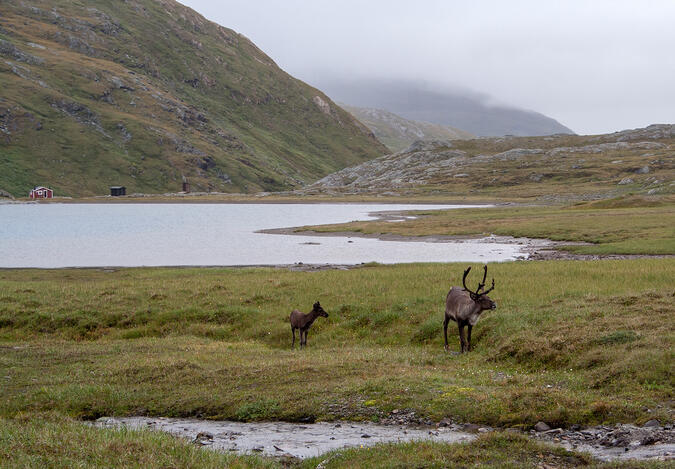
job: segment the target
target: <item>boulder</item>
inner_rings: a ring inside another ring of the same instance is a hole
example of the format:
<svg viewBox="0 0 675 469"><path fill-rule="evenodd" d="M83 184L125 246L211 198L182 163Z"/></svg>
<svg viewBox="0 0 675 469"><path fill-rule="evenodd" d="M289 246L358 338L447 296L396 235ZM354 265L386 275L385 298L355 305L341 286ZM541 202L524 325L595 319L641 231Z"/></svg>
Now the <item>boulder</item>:
<svg viewBox="0 0 675 469"><path fill-rule="evenodd" d="M542 421L539 421L534 427L534 429L538 432L543 432L547 431L551 429L550 426Z"/></svg>

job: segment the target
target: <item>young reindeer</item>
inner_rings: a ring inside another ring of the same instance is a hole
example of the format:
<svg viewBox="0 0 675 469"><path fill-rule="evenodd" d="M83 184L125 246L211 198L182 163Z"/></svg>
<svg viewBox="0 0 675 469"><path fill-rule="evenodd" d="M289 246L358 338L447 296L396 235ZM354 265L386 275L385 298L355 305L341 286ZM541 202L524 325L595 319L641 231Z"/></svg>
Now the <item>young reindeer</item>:
<svg viewBox="0 0 675 469"><path fill-rule="evenodd" d="M485 265L483 280L478 286L475 292L469 289L466 285L466 278L472 267L468 267L464 272L463 277L463 288L453 286L447 294L444 323L445 350L448 351L447 327L450 320L457 322L459 331L461 349L461 353L467 352L471 350L471 334L472 328L478 321L481 313L485 310L491 310L496 309L496 304L486 294L494 289L494 277L492 280L492 286L486 291L480 292L484 289L487 272L487 265ZM463 328L468 325L468 336L465 341Z"/></svg>
<svg viewBox="0 0 675 469"><path fill-rule="evenodd" d="M296 309L291 312L290 317L290 321L293 337L292 348L294 348L295 340L295 330L299 328L300 334L300 348L302 349L303 345L307 346L307 336L308 330L313 323L319 316L328 318L328 313L324 311L319 302L318 301L313 305L313 309L309 313L305 314Z"/></svg>

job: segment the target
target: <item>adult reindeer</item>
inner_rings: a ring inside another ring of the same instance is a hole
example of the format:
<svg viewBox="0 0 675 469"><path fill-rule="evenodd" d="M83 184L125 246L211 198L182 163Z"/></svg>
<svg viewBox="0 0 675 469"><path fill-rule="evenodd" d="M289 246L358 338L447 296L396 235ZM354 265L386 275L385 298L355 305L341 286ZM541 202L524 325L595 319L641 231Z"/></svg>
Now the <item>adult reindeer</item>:
<svg viewBox="0 0 675 469"><path fill-rule="evenodd" d="M450 320L457 322L459 331L461 349L461 353L467 352L471 350L471 334L472 328L478 321L481 313L485 310L496 309L496 303L489 298L487 294L494 289L494 277L492 280L492 285L487 291L483 291L487 274L487 264L484 268L483 280L478 284L478 288L474 291L470 290L466 285L466 279L472 267L469 267L465 270L463 276L463 288L453 286L447 294L444 323L445 350L448 351L447 327ZM468 336L466 341L464 337L464 327L468 325Z"/></svg>
<svg viewBox="0 0 675 469"><path fill-rule="evenodd" d="M300 348L302 349L303 345L307 346L307 336L308 330L313 323L319 316L328 318L328 313L324 311L319 302L318 301L313 305L313 309L309 313L305 314L296 309L291 312L290 317L290 321L293 337L292 348L294 348L295 340L295 330L299 328L300 334Z"/></svg>

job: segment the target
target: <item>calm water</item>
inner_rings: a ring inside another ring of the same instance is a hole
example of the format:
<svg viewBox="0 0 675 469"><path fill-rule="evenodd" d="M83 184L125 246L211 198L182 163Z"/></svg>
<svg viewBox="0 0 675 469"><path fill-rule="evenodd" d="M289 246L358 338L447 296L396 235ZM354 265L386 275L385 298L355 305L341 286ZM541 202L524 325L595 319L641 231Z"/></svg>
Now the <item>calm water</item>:
<svg viewBox="0 0 675 469"><path fill-rule="evenodd" d="M302 263L309 264L354 264L373 261L383 263L477 261L505 261L521 255L517 245L468 242L463 243L400 242L361 238L331 237L311 237L254 233L259 229L345 222L370 219L369 213L379 211L447 208L460 208L458 206L345 204L8 204L0 206L0 267L38 267L43 268L66 267L216 265L265 265Z"/></svg>

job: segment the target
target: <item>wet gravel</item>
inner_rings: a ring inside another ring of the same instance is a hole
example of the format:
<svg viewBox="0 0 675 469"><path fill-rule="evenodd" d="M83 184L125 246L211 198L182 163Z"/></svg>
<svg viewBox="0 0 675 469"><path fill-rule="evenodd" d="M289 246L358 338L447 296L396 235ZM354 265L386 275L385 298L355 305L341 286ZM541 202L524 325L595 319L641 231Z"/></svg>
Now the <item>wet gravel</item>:
<svg viewBox="0 0 675 469"><path fill-rule="evenodd" d="M414 440L429 440L450 443L471 441L478 434L496 431L489 426L467 423L457 423L447 418L437 422L418 416L413 410L395 409L381 419L380 424L338 421L302 424L281 422L263 422L249 423L192 419L156 418L144 417L100 418L94 424L100 427L117 427L144 428L163 431L188 439L197 445L210 447L222 451L231 451L245 453L255 452L281 458L305 458L319 455L332 450L348 447L363 447L385 442L402 442ZM604 461L631 459L652 460L675 460L675 432L673 424L662 425L654 419L641 426L628 424L588 427L573 426L568 429L552 428L540 421L529 433L511 427L507 431L526 434L535 439L559 445L572 450L587 452Z"/></svg>

